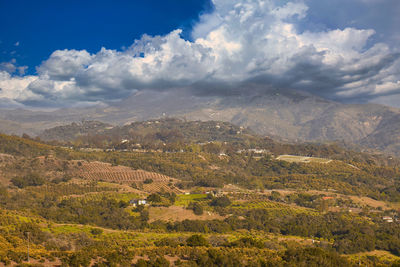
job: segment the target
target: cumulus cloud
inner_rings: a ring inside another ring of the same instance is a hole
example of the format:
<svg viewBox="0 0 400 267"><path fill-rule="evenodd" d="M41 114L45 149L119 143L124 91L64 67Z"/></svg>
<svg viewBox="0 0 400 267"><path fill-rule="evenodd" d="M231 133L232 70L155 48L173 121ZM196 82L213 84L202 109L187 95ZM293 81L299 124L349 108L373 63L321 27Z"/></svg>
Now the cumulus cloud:
<svg viewBox="0 0 400 267"><path fill-rule="evenodd" d="M97 53L91 54L84 50L57 50L37 68L38 76L15 77L4 71L0 80L0 97L30 105L69 105L122 99L136 91L146 89L167 90L171 87L186 86L197 84L244 84L248 81L262 83L275 88L281 87L307 90L317 94L336 99L359 99L368 100L384 96L400 94L400 56L390 45L380 42L370 42L377 33L374 29L349 27L317 30L313 27L303 28L311 5L310 1L287 1L283 4L270 0L214 0L214 9L212 13L202 15L192 31L192 42L181 37L181 30L177 29L164 36L152 36L144 35L140 40L136 40L127 50L120 51L103 48ZM221 86L196 86L199 94L229 94L229 90L218 91ZM241 86L241 90L245 91L247 86Z"/></svg>
<svg viewBox="0 0 400 267"><path fill-rule="evenodd" d="M18 76L13 76L9 73L5 71L0 71L0 98L6 98L12 100L17 100L21 95L25 95L28 97L34 95L28 92L30 91L26 88L34 81L38 79L38 77L34 76L26 76L22 77Z"/></svg>
<svg viewBox="0 0 400 267"><path fill-rule="evenodd" d="M0 63L0 71L3 71L9 73L13 73L15 72L17 68L14 64L13 62L4 62Z"/></svg>
<svg viewBox="0 0 400 267"><path fill-rule="evenodd" d="M15 73L17 70L19 75L24 75L27 68L29 67L25 66L19 66L17 63L16 59L12 59L11 61L7 62L1 62L0 65L0 71L3 71L8 73L11 74Z"/></svg>
<svg viewBox="0 0 400 267"><path fill-rule="evenodd" d="M47 79L58 81L70 80L75 77L78 73L80 71L90 64L93 56L91 56L88 52L84 50L80 51L74 50L57 50L51 54L50 58L42 63L42 65L37 68L39 75Z"/></svg>

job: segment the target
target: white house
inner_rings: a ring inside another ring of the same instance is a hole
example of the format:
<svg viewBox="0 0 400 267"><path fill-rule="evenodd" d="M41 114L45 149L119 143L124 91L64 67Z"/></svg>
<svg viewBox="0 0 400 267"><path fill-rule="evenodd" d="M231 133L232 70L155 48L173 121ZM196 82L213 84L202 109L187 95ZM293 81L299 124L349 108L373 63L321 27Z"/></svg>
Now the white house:
<svg viewBox="0 0 400 267"><path fill-rule="evenodd" d="M147 205L147 201L144 199L132 199L131 201L130 199L130 204L134 206L135 207L141 205Z"/></svg>
<svg viewBox="0 0 400 267"><path fill-rule="evenodd" d="M385 216L381 218L383 219L383 220L387 222L392 223L393 222L393 218L388 216Z"/></svg>

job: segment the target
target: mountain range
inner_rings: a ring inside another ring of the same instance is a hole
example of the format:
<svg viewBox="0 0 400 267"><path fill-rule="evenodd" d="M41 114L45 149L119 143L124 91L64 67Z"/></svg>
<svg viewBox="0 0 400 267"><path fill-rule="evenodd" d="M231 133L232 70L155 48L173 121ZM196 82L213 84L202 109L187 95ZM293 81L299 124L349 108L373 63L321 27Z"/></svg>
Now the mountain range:
<svg viewBox="0 0 400 267"><path fill-rule="evenodd" d="M195 88L179 88L162 91L143 90L138 92L122 101L100 106L81 108L69 108L46 111L36 111L20 109L0 109L0 131L9 134L20 134L25 133L35 136L39 135L46 129L84 120L94 120L106 123L104 127L112 125L122 125L144 120L173 117L189 120L213 121L224 121L248 128L259 134L283 141L296 142L319 142L342 141L346 143L358 145L364 148L400 155L400 109L393 108L376 104L345 104L322 98L302 91L266 89L262 87L252 86L247 91L242 88L235 94L200 95Z"/></svg>

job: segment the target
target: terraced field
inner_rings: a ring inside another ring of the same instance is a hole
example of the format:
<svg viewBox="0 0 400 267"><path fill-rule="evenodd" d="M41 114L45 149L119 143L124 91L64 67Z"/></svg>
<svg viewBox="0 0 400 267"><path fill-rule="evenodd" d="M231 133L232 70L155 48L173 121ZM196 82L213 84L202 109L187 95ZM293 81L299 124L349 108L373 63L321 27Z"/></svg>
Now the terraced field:
<svg viewBox="0 0 400 267"><path fill-rule="evenodd" d="M250 200L248 201L235 201L232 205L233 208L238 209L265 209L267 210L280 212L281 214L292 215L300 213L303 213L316 214L316 211L307 208L289 205L290 204L279 203L267 200Z"/></svg>
<svg viewBox="0 0 400 267"><path fill-rule="evenodd" d="M102 181L117 183L122 183L131 185L133 184L140 185L144 191L152 193L155 192L159 192L163 190L167 192L183 193L173 185L179 180L162 174L141 170L137 170L124 166L113 166L109 163L97 162L81 162L76 172L77 176L85 180ZM146 180L153 182L145 183Z"/></svg>
<svg viewBox="0 0 400 267"><path fill-rule="evenodd" d="M157 173L149 172L142 170L134 170L128 167L122 166L113 166L109 163L97 162L83 162L81 168L80 166L79 175L80 177L89 180L101 180L106 181L130 183L135 182L142 182L147 179L151 179L154 181L169 181L173 178Z"/></svg>

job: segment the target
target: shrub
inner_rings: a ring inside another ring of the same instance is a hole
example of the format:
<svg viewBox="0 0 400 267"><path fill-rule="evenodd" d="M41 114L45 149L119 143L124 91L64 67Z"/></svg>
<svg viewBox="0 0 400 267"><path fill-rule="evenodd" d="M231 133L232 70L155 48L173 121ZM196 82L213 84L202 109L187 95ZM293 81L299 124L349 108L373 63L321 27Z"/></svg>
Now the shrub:
<svg viewBox="0 0 400 267"><path fill-rule="evenodd" d="M155 245L159 247L165 246L172 247L176 247L180 244L179 243L176 239L169 238L168 237L155 241Z"/></svg>
<svg viewBox="0 0 400 267"><path fill-rule="evenodd" d="M202 205L201 205L198 203L194 203L192 208L195 215L202 215L204 212Z"/></svg>
<svg viewBox="0 0 400 267"><path fill-rule="evenodd" d="M39 186L44 184L45 182L45 180L37 174L35 173L31 173L23 177L14 177L11 181L14 185L20 188L23 188L29 186Z"/></svg>
<svg viewBox="0 0 400 267"><path fill-rule="evenodd" d="M155 193L152 194L147 197L147 201L158 203L158 202L162 202L162 198L159 194Z"/></svg>
<svg viewBox="0 0 400 267"><path fill-rule="evenodd" d="M153 183L153 180L149 178L146 179L142 182L145 184L149 184Z"/></svg>
<svg viewBox="0 0 400 267"><path fill-rule="evenodd" d="M223 197L218 197L213 199L210 204L212 206L222 207L226 207L230 205L231 203L230 199L226 196L221 196Z"/></svg>
<svg viewBox="0 0 400 267"><path fill-rule="evenodd" d="M99 228L92 228L91 230L91 234L96 235L101 235L103 232L103 230Z"/></svg>
<svg viewBox="0 0 400 267"><path fill-rule="evenodd" d="M230 243L226 246L233 247L241 247L241 248L245 247L249 247L264 248L264 245L262 241L254 239L250 237L244 237L240 239Z"/></svg>
<svg viewBox="0 0 400 267"><path fill-rule="evenodd" d="M187 245L190 246L194 247L195 246L208 246L209 244L206 238L205 239L202 235L196 234L195 234L191 236L186 240Z"/></svg>

